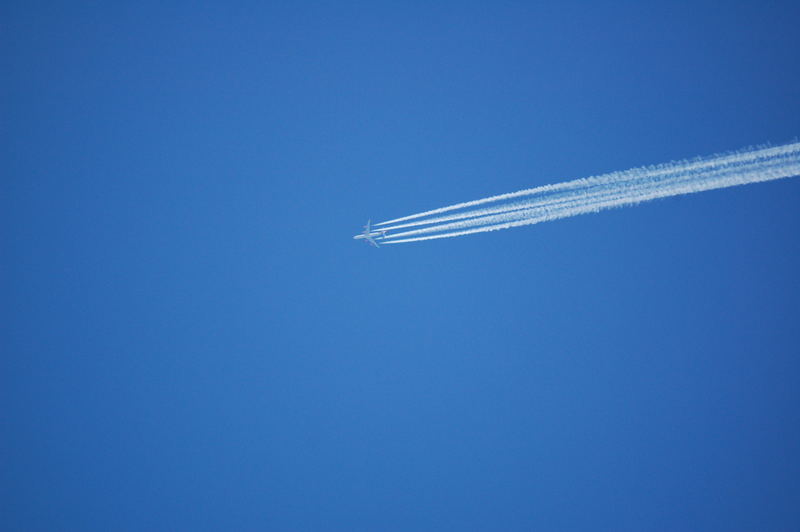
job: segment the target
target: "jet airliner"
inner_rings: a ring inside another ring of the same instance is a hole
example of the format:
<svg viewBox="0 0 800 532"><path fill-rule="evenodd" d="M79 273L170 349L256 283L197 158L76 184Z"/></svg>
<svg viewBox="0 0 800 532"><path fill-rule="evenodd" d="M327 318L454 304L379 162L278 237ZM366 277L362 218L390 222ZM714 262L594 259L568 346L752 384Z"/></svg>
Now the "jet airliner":
<svg viewBox="0 0 800 532"><path fill-rule="evenodd" d="M371 220L368 220L367 224L364 227L364 232L360 234L353 237L355 239L365 239L369 243L375 247L379 247L379 245L375 239L385 238L386 236L385 231L378 230L376 231L371 230Z"/></svg>

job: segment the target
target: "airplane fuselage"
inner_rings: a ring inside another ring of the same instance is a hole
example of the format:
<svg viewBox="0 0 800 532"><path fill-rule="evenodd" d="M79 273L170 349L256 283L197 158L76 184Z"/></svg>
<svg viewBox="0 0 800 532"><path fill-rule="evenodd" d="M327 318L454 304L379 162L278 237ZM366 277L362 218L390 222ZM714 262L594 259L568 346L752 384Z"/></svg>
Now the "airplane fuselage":
<svg viewBox="0 0 800 532"><path fill-rule="evenodd" d="M385 238L385 231L371 231L371 222L368 220L367 224L364 227L364 232L360 234L353 237L355 239L366 239L369 243L375 247L379 247L379 246L376 240L378 238Z"/></svg>

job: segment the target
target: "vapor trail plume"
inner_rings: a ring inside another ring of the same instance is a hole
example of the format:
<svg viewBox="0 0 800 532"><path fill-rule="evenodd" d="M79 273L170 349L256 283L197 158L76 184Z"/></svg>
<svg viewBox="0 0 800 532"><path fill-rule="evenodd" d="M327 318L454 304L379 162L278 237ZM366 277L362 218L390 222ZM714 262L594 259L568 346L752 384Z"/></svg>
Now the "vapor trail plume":
<svg viewBox="0 0 800 532"><path fill-rule="evenodd" d="M746 150L732 154L690 161L677 162L651 167L638 168L531 189L453 205L380 223L388 234L382 243L399 243L451 237L533 224L621 206L630 205L654 199L789 177L800 175L800 142L781 146ZM429 227L391 234L398 229L422 225ZM475 209L466 209L489 203L498 203L494 206ZM460 212L439 216L432 215L456 210ZM525 198L517 201L508 200Z"/></svg>
<svg viewBox="0 0 800 532"><path fill-rule="evenodd" d="M688 171L708 169L717 166L734 165L740 162L748 160L755 156L769 157L781 153L787 148L796 144L752 150L744 150L730 154L695 159L639 168L554 184L546 185L472 201L451 205L374 224L378 226L387 225L446 212L468 208L484 204L497 202L529 196L541 195L557 191L567 191L572 189L605 184L611 182L618 182L646 174L655 177L677 171Z"/></svg>

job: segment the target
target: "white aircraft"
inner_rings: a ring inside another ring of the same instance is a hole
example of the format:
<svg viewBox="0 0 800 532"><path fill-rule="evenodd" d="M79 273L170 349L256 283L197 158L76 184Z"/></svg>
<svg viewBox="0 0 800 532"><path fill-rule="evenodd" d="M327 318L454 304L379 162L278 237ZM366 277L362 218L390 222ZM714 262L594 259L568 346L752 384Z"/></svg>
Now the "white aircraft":
<svg viewBox="0 0 800 532"><path fill-rule="evenodd" d="M371 220L368 220L367 224L364 227L364 232L360 234L353 237L355 239L364 239L376 248L379 247L376 238L386 238L386 231L380 231L382 230L375 231L371 230Z"/></svg>

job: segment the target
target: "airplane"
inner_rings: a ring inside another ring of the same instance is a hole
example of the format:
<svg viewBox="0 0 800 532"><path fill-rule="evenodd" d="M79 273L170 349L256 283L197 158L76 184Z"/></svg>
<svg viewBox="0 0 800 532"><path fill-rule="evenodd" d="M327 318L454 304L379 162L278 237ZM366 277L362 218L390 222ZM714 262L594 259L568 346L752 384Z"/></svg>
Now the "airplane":
<svg viewBox="0 0 800 532"><path fill-rule="evenodd" d="M364 232L360 234L353 237L355 239L364 239L372 245L378 249L379 245L375 239L378 238L386 238L386 231L381 230L375 231L371 230L371 220L368 220L367 224L364 227Z"/></svg>

